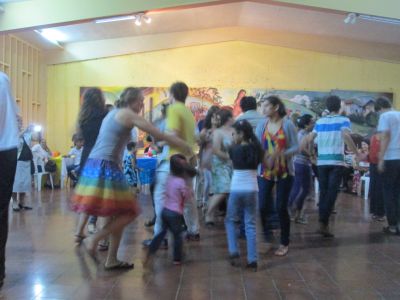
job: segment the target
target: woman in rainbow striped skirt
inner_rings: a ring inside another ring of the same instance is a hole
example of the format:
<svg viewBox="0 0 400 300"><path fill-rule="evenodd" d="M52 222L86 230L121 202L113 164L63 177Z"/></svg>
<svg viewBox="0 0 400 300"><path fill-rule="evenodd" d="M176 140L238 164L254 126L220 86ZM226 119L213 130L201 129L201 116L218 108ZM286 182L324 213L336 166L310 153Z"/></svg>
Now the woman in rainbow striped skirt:
<svg viewBox="0 0 400 300"><path fill-rule="evenodd" d="M137 114L143 109L144 98L140 89L130 87L123 91L116 109L108 113L102 123L100 131L95 144L83 169L72 200L72 208L75 212L103 217L110 217L110 222L95 234L83 240L83 245L88 253L95 259L95 253L98 242L105 237L110 236L110 244L108 254L104 265L106 270L133 268L133 264L121 261L116 258L122 234L124 228L138 216L140 209L136 199L136 195L132 194L121 168L123 150L130 139L131 129L135 126L147 132L159 140L163 140L173 145L181 148L183 153L191 154L191 149L185 142L173 135L163 134L146 120Z"/></svg>

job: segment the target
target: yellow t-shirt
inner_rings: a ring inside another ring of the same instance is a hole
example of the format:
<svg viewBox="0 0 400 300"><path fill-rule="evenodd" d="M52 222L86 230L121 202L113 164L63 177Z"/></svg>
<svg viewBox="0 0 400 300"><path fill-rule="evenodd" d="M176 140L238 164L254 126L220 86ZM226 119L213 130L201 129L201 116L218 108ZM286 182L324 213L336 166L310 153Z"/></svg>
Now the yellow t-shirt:
<svg viewBox="0 0 400 300"><path fill-rule="evenodd" d="M191 111L186 107L184 103L176 101L174 104L168 106L167 111L166 123L166 127L167 131L173 131L177 132L179 137L188 143L193 149L195 145L195 120L193 115ZM171 146L170 147L168 157L178 153L182 153L181 149Z"/></svg>

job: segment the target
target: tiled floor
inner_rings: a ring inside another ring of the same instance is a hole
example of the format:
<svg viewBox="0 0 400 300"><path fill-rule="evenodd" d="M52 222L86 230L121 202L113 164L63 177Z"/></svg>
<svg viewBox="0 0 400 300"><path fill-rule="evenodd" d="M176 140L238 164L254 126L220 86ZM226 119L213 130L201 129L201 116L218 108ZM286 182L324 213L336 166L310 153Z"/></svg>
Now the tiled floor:
<svg viewBox="0 0 400 300"><path fill-rule="evenodd" d="M135 269L127 272L108 272L97 266L73 243L72 235L76 217L68 208L69 192L57 190L32 194L34 211L11 213L11 225L7 254L7 279L0 295L0 299L149 299L230 299L370 299L400 299L400 237L387 236L381 233L382 223L370 222L363 199L341 194L337 205L338 213L334 219L333 228L337 238L330 240L324 240L315 234L317 215L312 203L308 203L309 225L292 225L292 242L289 255L283 258L274 257L271 251L267 252L266 244L259 243L260 267L257 273L231 267L227 262L226 240L222 224L215 230L202 229L200 242L185 243L186 262L182 267L172 266L170 251L159 250L152 272L144 272L141 263L144 253L141 244L142 239L150 237L152 233L143 227L143 222L150 213L147 198L141 200L145 211L125 232L119 257L135 262Z"/></svg>

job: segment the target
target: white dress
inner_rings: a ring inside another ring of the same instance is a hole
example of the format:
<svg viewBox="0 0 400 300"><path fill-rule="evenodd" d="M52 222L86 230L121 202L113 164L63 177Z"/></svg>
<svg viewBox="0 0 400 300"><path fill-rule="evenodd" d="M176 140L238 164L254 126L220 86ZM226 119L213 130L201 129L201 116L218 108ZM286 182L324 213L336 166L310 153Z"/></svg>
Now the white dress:
<svg viewBox="0 0 400 300"><path fill-rule="evenodd" d="M13 188L13 193L27 193L31 191L32 182L31 177L31 161L24 161L18 160L17 163L15 176ZM19 148L19 152L18 156L20 155L22 147L23 147L23 141L21 137Z"/></svg>

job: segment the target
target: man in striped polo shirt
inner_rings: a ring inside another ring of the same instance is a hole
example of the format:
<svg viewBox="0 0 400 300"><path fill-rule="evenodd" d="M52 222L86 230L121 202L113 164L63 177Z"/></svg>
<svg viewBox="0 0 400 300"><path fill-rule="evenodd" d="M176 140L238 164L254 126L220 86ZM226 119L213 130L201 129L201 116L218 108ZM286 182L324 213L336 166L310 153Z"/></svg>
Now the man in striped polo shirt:
<svg viewBox="0 0 400 300"><path fill-rule="evenodd" d="M319 184L320 188L319 207L319 217L320 227L318 232L325 237L332 237L334 236L329 229L329 218L334 207L341 181L344 167L344 145L346 144L351 151L358 157L358 151L351 137L350 120L346 117L339 114L341 106L341 99L335 95L327 97L326 104L329 114L323 117L318 120L310 137L312 141L316 138L318 149L318 156L317 160Z"/></svg>

